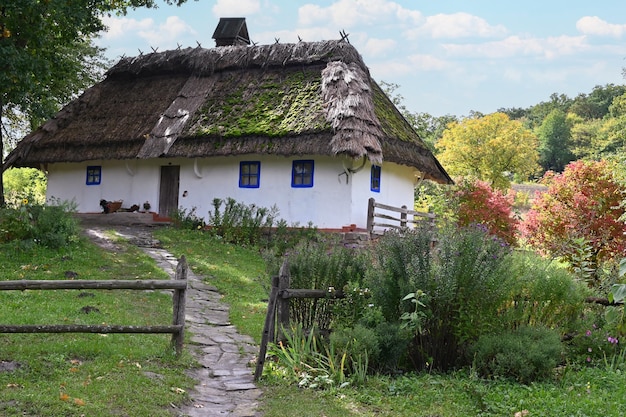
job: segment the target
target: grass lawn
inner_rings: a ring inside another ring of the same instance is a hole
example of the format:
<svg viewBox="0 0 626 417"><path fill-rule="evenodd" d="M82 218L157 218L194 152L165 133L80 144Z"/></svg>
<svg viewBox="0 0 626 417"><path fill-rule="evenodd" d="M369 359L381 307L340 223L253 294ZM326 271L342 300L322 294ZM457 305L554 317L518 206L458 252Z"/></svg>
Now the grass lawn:
<svg viewBox="0 0 626 417"><path fill-rule="evenodd" d="M0 334L0 415L7 416L171 416L172 406L186 401L186 390L194 384L183 372L194 363L189 355L176 358L170 346L170 335L114 334L41 334ZM0 315L2 324L125 324L129 325L172 324L172 296L161 292L114 290L25 290L27 291L0 291ZM168 279L167 275L156 267L155 263L138 249L128 246L124 252L114 253L106 252L87 241L82 241L60 251L54 251L34 246L26 251L7 245L0 248L0 280L68 279Z"/></svg>
<svg viewBox="0 0 626 417"><path fill-rule="evenodd" d="M137 335L45 334L20 335L0 334L0 416L173 416L174 406L186 400L185 391L194 384L184 374L184 370L195 365L189 354L177 359L169 345L170 335ZM261 407L266 416L420 416L424 417L493 416L587 416L617 417L625 415L626 374L608 369L566 367L555 380L526 386L504 381L487 381L476 378L468 370L446 375L426 374L370 377L364 386L319 391L281 384L267 376L260 382L265 391ZM61 324L84 323L133 324L169 324L171 320L171 296L160 292L63 290L59 291L0 291L0 316L4 324ZM155 233L168 250L178 256L185 255L194 271L220 290L231 307L231 320L240 331L259 340L265 316L269 282L259 250L229 245L198 232L162 228ZM105 252L88 242L82 241L59 252L36 247L22 252L10 246L0 246L0 279L65 279L76 274L75 279L167 279L151 259L132 246L117 254Z"/></svg>

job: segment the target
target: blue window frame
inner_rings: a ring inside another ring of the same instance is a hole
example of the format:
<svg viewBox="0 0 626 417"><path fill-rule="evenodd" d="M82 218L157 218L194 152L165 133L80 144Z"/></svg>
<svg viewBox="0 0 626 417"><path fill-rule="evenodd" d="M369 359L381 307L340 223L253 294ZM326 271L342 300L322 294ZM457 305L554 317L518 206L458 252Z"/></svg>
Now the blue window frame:
<svg viewBox="0 0 626 417"><path fill-rule="evenodd" d="M373 165L371 168L371 191L376 192L380 192L381 178L381 167L379 166Z"/></svg>
<svg viewBox="0 0 626 417"><path fill-rule="evenodd" d="M291 186L295 188L300 188L313 187L314 171L314 160L294 160L292 167L292 179Z"/></svg>
<svg viewBox="0 0 626 417"><path fill-rule="evenodd" d="M241 188L259 188L260 184L260 161L240 161L239 186Z"/></svg>
<svg viewBox="0 0 626 417"><path fill-rule="evenodd" d="M99 185L101 182L101 166L87 166L86 173L86 185Z"/></svg>

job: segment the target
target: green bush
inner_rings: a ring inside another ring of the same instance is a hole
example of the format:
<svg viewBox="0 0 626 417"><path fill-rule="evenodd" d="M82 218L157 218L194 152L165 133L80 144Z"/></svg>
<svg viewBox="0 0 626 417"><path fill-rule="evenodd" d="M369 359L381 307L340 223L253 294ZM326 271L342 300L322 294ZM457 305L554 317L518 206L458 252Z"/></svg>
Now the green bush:
<svg viewBox="0 0 626 417"><path fill-rule="evenodd" d="M24 200L28 201L35 204L43 205L46 200L47 177L43 171L33 168L11 168L3 172L2 179L4 184L5 200L7 206L13 208L17 208L22 205Z"/></svg>
<svg viewBox="0 0 626 417"><path fill-rule="evenodd" d="M574 331L578 325L578 320L583 311L585 297L589 292L586 287L581 281L574 279L571 273L547 259L531 252L514 252L510 272L514 278L509 301L504 307L502 313L511 328L523 325L535 326L540 325L552 328L559 328L563 334Z"/></svg>
<svg viewBox="0 0 626 417"><path fill-rule="evenodd" d="M557 331L541 327L524 326L508 332L481 336L473 346L474 368L480 376L488 378L509 378L525 384L550 377L561 359L562 347L559 335Z"/></svg>
<svg viewBox="0 0 626 417"><path fill-rule="evenodd" d="M283 257L275 256L275 253L268 253L266 258L269 276L277 276L283 260L288 262L291 280L290 287L301 289L321 289L333 293L340 292L347 293L348 297L342 300L332 298L312 299L292 299L290 303L290 316L293 321L300 324L304 329L318 328L324 330L332 328L334 322L339 322L343 326L353 326L365 312L370 291L363 288L363 282L369 259L366 252L341 245L338 239L332 236L325 236L319 235L317 240L304 240L299 243Z"/></svg>
<svg viewBox="0 0 626 417"><path fill-rule="evenodd" d="M347 367L349 374L358 374L365 364L365 372L370 363L374 364L379 362L381 351L378 337L375 331L362 325L357 325L353 327L344 327L337 329L330 334L330 344L333 351L341 354L345 353L348 363Z"/></svg>
<svg viewBox="0 0 626 417"><path fill-rule="evenodd" d="M204 219L198 216L196 212L197 208L195 207L188 209L181 207L172 215L174 224L177 228L184 229L192 230L203 229L205 225Z"/></svg>
<svg viewBox="0 0 626 417"><path fill-rule="evenodd" d="M13 208L0 208L0 242L20 242L20 244L39 244L51 248L59 248L71 242L77 237L79 230L78 222L71 214L74 210L73 204L66 202L58 202L49 205L33 204L24 199L19 207Z"/></svg>
<svg viewBox="0 0 626 417"><path fill-rule="evenodd" d="M436 234L427 228L401 234L389 233L380 239L376 247L376 260L368 276L368 284L373 290L374 304L380 307L387 321L397 323L405 313L415 312L415 305L405 297L420 290L426 295L419 299L424 305L421 314L419 330L414 333L411 345L410 359L417 368L432 367L443 371L464 364L467 347L480 336L502 327L502 319L498 313L510 291L511 279L509 267L510 261L510 249L502 240L488 235L485 227L475 226L463 228L449 227Z"/></svg>
<svg viewBox="0 0 626 417"><path fill-rule="evenodd" d="M263 230L272 227L276 218L278 212L276 207L269 209L263 207L259 207L253 204L247 205L231 198L223 199L215 198L213 201L214 210L209 212L207 223L216 234L224 238L227 242L239 244L249 244L253 245L258 244L261 240Z"/></svg>

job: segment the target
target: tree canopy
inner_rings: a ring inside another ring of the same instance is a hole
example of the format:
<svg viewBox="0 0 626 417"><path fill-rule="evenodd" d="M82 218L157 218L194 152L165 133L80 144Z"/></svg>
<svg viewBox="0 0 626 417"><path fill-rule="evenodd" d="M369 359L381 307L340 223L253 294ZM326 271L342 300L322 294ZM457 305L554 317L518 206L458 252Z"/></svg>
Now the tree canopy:
<svg viewBox="0 0 626 417"><path fill-rule="evenodd" d="M537 129L537 133L540 144L539 153L540 151L540 163L545 171L551 170L558 172L562 172L566 165L574 159L574 156L570 150L571 133L569 124L565 112L559 109L555 109L549 113Z"/></svg>
<svg viewBox="0 0 626 417"><path fill-rule="evenodd" d="M465 119L460 122L454 122L449 124L442 137L436 144L438 151L438 158L442 164L451 175L472 177L489 183L491 187L499 189L507 189L510 183L510 176L515 175L525 179L535 173L538 168L538 142L536 136L519 121L511 120L505 113L494 113L482 117Z"/></svg>
<svg viewBox="0 0 626 417"><path fill-rule="evenodd" d="M25 117L34 124L49 116L74 95L92 83L99 61L100 51L91 44L90 38L105 28L101 18L106 14L117 13L124 14L130 8L157 6L154 0L13 0L0 5L0 61L4 67L0 74L0 156L4 157L3 137L5 117L14 118L18 115ZM4 192L0 180L0 206L4 204ZM163 0L169 4L182 4L187 0ZM0 178L3 169L0 163Z"/></svg>

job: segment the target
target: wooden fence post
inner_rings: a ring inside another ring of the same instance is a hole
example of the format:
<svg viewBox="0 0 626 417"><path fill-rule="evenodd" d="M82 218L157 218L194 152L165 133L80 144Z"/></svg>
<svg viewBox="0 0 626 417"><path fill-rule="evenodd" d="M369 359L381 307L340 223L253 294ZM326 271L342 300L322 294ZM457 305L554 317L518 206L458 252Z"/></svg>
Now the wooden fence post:
<svg viewBox="0 0 626 417"><path fill-rule="evenodd" d="M261 342L259 355L257 358L254 380L257 381L262 376L267 350L267 346L271 338L272 341L274 337L274 327L276 308L276 303L278 296L278 290L279 280L278 276L272 277L272 286L268 303L268 308L263 331Z"/></svg>
<svg viewBox="0 0 626 417"><path fill-rule="evenodd" d="M278 335L276 339L280 341L284 339L283 331L289 329L290 323L290 298L284 297L286 290L290 289L290 277L289 266L287 260L285 260L281 266L279 273L277 309Z"/></svg>
<svg viewBox="0 0 626 417"><path fill-rule="evenodd" d="M407 207L408 206L404 205L400 208L404 211L401 211L400 218L400 225L403 229L404 228L407 226Z"/></svg>
<svg viewBox="0 0 626 417"><path fill-rule="evenodd" d="M367 222L366 227L367 231L371 234L373 233L374 213L375 206L374 208L375 199L373 198L369 198L368 203Z"/></svg>
<svg viewBox="0 0 626 417"><path fill-rule="evenodd" d="M175 289L173 296L173 325L180 326L180 330L172 335L171 343L175 347L176 353L179 357L182 352L184 340L185 313L186 295L186 289ZM187 280L188 270L188 265L184 254L179 260L176 271L174 280Z"/></svg>

